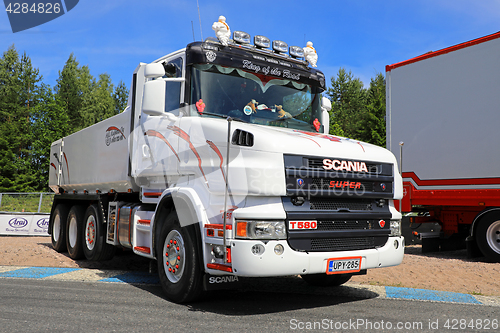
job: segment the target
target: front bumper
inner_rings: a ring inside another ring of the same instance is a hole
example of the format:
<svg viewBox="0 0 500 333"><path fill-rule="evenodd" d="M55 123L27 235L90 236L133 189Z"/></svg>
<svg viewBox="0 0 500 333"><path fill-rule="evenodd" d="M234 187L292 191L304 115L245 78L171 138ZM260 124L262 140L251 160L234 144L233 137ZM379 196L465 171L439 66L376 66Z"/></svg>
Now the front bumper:
<svg viewBox="0 0 500 333"><path fill-rule="evenodd" d="M230 241L233 273L238 276L255 277L281 276L307 274L322 273L326 273L328 259L336 258L357 257L361 257L361 270L375 268L395 266L402 262L404 253L404 237L389 237L387 242L384 246L373 249L349 251L323 252L300 252L292 250L288 245L287 240L273 241L244 240L234 239ZM257 244L264 245L265 251L260 255L254 255L252 251L252 247ZM275 255L274 248L277 244L281 244L285 249L282 255Z"/></svg>

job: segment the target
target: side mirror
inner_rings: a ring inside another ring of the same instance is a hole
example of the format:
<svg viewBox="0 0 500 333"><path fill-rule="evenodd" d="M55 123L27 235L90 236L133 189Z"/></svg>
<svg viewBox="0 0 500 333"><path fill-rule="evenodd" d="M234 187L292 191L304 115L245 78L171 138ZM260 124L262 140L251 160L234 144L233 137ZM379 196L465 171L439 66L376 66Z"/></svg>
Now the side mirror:
<svg viewBox="0 0 500 333"><path fill-rule="evenodd" d="M331 101L326 97L322 97L322 108L326 110L327 111L331 111L332 107Z"/></svg>
<svg viewBox="0 0 500 333"><path fill-rule="evenodd" d="M324 97L322 97L322 121L324 134L329 134L329 125L330 127L329 120L329 112L332 108L331 102L328 98Z"/></svg>
<svg viewBox="0 0 500 333"><path fill-rule="evenodd" d="M154 78L163 77L165 74L165 70L163 65L159 63L151 63L145 66L144 75L147 78Z"/></svg>
<svg viewBox="0 0 500 333"><path fill-rule="evenodd" d="M143 98L142 105L142 111L146 114L154 116L163 115L165 111L165 92L166 82L160 79L158 80L149 81L144 84ZM162 68L164 67L160 65Z"/></svg>
<svg viewBox="0 0 500 333"><path fill-rule="evenodd" d="M329 112L323 109L322 114L322 118L323 130L324 134L329 134L329 126L330 128L329 119Z"/></svg>

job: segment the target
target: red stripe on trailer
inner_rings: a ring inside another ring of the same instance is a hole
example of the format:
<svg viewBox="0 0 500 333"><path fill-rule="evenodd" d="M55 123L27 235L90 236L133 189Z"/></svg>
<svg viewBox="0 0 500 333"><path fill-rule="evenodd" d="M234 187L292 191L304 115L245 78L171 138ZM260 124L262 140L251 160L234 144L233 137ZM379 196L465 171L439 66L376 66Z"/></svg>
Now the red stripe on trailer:
<svg viewBox="0 0 500 333"><path fill-rule="evenodd" d="M500 32L498 32L493 34L459 44L446 48L436 51L432 51L408 60L389 65L386 66L386 73L396 68L400 67L420 61L455 51L468 47L486 42L495 39L500 38Z"/></svg>
<svg viewBox="0 0 500 333"><path fill-rule="evenodd" d="M410 178L419 186L444 186L467 185L500 185L500 178L478 178L444 179L422 180L413 172L403 172L402 176L404 180L406 178Z"/></svg>
<svg viewBox="0 0 500 333"><path fill-rule="evenodd" d="M403 173L403 180L404 196L401 203L401 211L408 212L412 210L412 206L438 206L461 207L477 207L481 208L491 206L500 206L500 189L434 189L416 188L413 183L408 180L409 177L418 187L433 186L485 185L500 184L499 178L469 179L456 179L434 180L421 180L413 173ZM395 207L399 209L399 200L395 200Z"/></svg>

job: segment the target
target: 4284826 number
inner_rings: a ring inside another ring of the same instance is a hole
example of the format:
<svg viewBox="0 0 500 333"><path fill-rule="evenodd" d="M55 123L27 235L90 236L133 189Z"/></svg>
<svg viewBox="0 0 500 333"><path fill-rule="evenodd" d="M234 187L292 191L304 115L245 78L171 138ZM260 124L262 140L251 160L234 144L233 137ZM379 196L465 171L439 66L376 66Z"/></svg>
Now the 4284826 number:
<svg viewBox="0 0 500 333"><path fill-rule="evenodd" d="M499 323L498 319L472 319L468 320L464 319L447 319L443 326L446 330L463 330L467 329L490 330L497 330L499 327Z"/></svg>
<svg viewBox="0 0 500 333"><path fill-rule="evenodd" d="M25 14L30 13L37 14L35 13L42 14L57 14L61 12L61 6L59 2L53 3L48 2L46 3L41 2L39 3L33 3L30 7L30 4L26 3L9 3L6 7L6 11L10 14Z"/></svg>

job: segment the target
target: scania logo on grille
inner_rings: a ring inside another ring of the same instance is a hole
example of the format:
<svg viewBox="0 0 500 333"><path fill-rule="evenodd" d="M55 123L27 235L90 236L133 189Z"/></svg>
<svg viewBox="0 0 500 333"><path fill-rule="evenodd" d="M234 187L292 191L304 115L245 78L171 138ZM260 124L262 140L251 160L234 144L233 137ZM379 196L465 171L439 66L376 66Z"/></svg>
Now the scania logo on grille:
<svg viewBox="0 0 500 333"><path fill-rule="evenodd" d="M304 185L304 180L300 178L298 179L297 180L297 185L300 187L302 187L303 183Z"/></svg>
<svg viewBox="0 0 500 333"><path fill-rule="evenodd" d="M368 172L365 162L351 161L339 160L323 159L323 168L326 170L347 171L364 172Z"/></svg>

